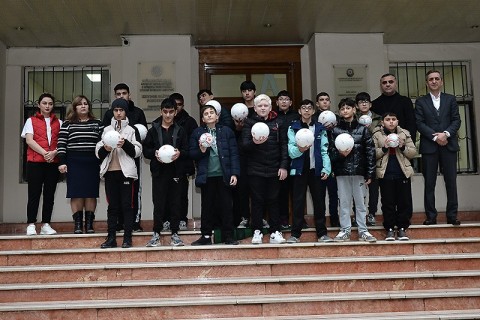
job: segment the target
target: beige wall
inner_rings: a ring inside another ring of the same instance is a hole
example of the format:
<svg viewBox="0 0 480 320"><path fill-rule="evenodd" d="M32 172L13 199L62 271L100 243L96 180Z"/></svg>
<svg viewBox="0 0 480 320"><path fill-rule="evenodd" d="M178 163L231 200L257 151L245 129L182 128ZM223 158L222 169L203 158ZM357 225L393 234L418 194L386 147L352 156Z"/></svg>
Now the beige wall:
<svg viewBox="0 0 480 320"><path fill-rule="evenodd" d="M0 214L0 222L26 222L25 210L27 195L27 185L19 183L20 153L20 134L23 123L21 119L22 93L22 66L71 65L109 65L111 69L112 88L117 82L126 82L130 86L133 100L137 101L137 62L160 61L176 61L176 89L185 96L186 109L198 120L198 110L195 96L198 90L198 51L192 46L190 36L131 36L129 47L51 49L27 48L16 48L6 49L0 43L0 96L4 97L0 102L0 122L3 128L3 133L0 139L0 149L4 155L1 163L0 174L2 183L0 187L0 199L2 207ZM472 61L472 73L474 84L474 92L480 92L480 44L434 45L384 45L382 34L316 34L302 50L302 84L304 98L314 98L317 92L322 91L333 92L333 64L368 64L368 89L373 98L379 95L378 80L379 76L388 71L388 60L444 60L467 59ZM472 185L480 185L480 177L477 175L459 176L459 194L460 210L480 210ZM70 214L69 202L65 199L66 189L65 183L60 183L57 190L54 217L54 221L70 221ZM143 171L143 219L152 219L151 186L148 164L145 160ZM423 189L423 177L415 176L413 186L415 211L423 211L422 193ZM192 187L190 208L194 216L199 216L200 201L198 191ZM106 219L106 205L102 184L97 215L99 219ZM445 192L440 178L437 190L438 209L443 210L445 203ZM480 115L476 114L476 123L480 124Z"/></svg>

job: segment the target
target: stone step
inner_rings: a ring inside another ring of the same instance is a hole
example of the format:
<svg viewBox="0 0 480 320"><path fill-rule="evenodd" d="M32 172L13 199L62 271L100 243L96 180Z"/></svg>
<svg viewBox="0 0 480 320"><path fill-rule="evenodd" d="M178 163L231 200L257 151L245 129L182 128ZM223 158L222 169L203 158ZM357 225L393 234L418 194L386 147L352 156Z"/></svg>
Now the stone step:
<svg viewBox="0 0 480 320"><path fill-rule="evenodd" d="M259 258L268 259L314 257L338 257L342 256L353 257L358 256L393 255L391 256L418 254L467 253L480 252L480 238L446 238L442 239L422 239L406 241L378 241L374 243L368 243L361 241L354 241L339 243L324 243L312 242L292 244L270 244L254 245L250 244L232 245L190 246L178 247L164 246L152 248L143 247L104 249L94 248L45 249L0 251L0 266L43 265L62 264L66 263L71 264L113 263L126 262L150 262L177 261L181 262L192 261L255 259Z"/></svg>
<svg viewBox="0 0 480 320"><path fill-rule="evenodd" d="M103 243L107 234L101 232L93 234L84 234L76 235L71 233L51 235L39 235L35 236L17 235L0 235L0 251L17 250L85 248L99 248L101 243ZM446 224L439 224L434 226L412 225L408 230L408 235L412 240L417 239L451 238L474 237L480 237L480 223L469 223L454 227ZM133 243L134 247L142 247L151 239L151 232L139 232L133 234ZM178 233L187 246L199 238L201 234L200 231L182 231ZM317 237L314 227L302 231L301 242L317 242ZM385 239L385 230L379 226L374 227L369 227L369 231L379 240ZM161 239L162 245L168 246L170 242L170 232L161 232ZM329 228L329 236L334 237L338 233L339 228ZM357 228L353 228L351 240L358 240ZM123 238L123 233L118 233L117 238L118 245L120 245ZM250 244L251 237L239 241L243 244ZM290 237L290 231L284 231L284 238ZM268 233L264 237L264 242L268 244ZM251 233L250 229L244 232Z"/></svg>
<svg viewBox="0 0 480 320"><path fill-rule="evenodd" d="M149 280L187 279L228 278L247 278L253 275L258 277L263 276L337 275L342 274L370 273L374 275L380 272L424 272L480 270L480 252L475 253L437 254L427 254L413 253L409 255L375 256L358 256L290 258L286 257L262 258L219 260L162 261L152 262L124 261L116 263L71 264L67 261L61 264L20 266L22 265L6 266L0 267L0 284L35 283L78 282Z"/></svg>
<svg viewBox="0 0 480 320"><path fill-rule="evenodd" d="M469 310L477 309L480 304L480 289L474 288L454 289L413 290L307 294L201 297L184 299L172 298L136 299L121 299L33 302L4 303L0 304L0 319L13 319L19 316L25 319L36 318L54 318L61 319L72 318L95 319L154 319L197 319L227 317L253 317L294 316L315 314L366 313L378 312L383 313L401 310L405 312L433 310Z"/></svg>
<svg viewBox="0 0 480 320"><path fill-rule="evenodd" d="M480 270L465 270L463 271L450 271L413 272L337 274L325 275L279 276L249 277L195 278L183 279L108 281L82 282L32 283L21 283L0 285L0 303L12 302L58 301L120 299L177 298L201 296L287 295L296 294L313 294L324 293L384 291L425 290L449 288L453 282L456 288L480 288Z"/></svg>

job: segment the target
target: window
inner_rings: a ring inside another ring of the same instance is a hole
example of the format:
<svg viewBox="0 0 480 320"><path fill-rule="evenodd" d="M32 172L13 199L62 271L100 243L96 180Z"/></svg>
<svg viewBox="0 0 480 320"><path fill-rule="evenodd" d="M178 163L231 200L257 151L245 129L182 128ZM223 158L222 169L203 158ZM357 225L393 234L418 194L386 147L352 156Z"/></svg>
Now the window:
<svg viewBox="0 0 480 320"><path fill-rule="evenodd" d="M425 81L425 76L428 71L434 69L442 72L444 85L443 92L451 94L456 97L462 123L458 132L460 148L457 160L457 169L458 173L477 173L477 168L475 130L475 119L473 109L473 101L472 84L470 70L470 62L466 61L442 61L438 62L390 62L390 72L396 75L398 86L398 92L403 95L410 97L413 102L416 98L428 93ZM418 162L415 165L418 171L419 164Z"/></svg>
<svg viewBox="0 0 480 320"><path fill-rule="evenodd" d="M74 67L51 66L47 67L24 67L24 84L23 107L22 112L24 121L21 125L36 111L37 100L41 93L46 92L53 94L56 100L54 110L57 117L64 120L70 105L74 97L81 94L86 96L92 103L92 110L94 114L98 119L102 119L105 112L109 107L110 103L110 72L108 67L102 66L86 66ZM22 156L21 154L22 166L20 180L26 182L26 155L27 145L23 140Z"/></svg>

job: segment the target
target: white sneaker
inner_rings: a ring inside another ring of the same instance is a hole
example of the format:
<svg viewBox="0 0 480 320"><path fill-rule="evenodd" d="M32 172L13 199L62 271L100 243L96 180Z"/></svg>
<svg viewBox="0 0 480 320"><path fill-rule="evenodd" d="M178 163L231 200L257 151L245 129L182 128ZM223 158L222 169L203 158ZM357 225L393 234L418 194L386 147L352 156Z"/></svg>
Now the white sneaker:
<svg viewBox="0 0 480 320"><path fill-rule="evenodd" d="M41 230L40 234L43 235L53 235L57 233L48 223L44 223L41 228Z"/></svg>
<svg viewBox="0 0 480 320"><path fill-rule="evenodd" d="M252 244L259 244L263 243L263 235L260 230L255 230L252 239Z"/></svg>
<svg viewBox="0 0 480 320"><path fill-rule="evenodd" d="M242 228L242 229L247 227L248 225L248 219L247 219L243 217L242 217L240 222L237 228Z"/></svg>
<svg viewBox="0 0 480 320"><path fill-rule="evenodd" d="M35 229L35 224L29 224L27 227L26 231L26 235L28 236L33 235L37 235L36 228Z"/></svg>
<svg viewBox="0 0 480 320"><path fill-rule="evenodd" d="M185 221L180 221L179 224L179 230L184 231L188 229L187 224Z"/></svg>
<svg viewBox="0 0 480 320"><path fill-rule="evenodd" d="M271 233L270 238L270 243L275 244L281 244L286 242L286 240L283 236L281 232L277 231L275 233Z"/></svg>

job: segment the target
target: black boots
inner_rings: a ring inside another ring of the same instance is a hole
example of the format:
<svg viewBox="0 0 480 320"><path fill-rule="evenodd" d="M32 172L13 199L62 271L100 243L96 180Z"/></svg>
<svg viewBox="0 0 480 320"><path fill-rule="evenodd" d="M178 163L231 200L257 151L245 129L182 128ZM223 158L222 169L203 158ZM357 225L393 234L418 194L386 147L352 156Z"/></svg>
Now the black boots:
<svg viewBox="0 0 480 320"><path fill-rule="evenodd" d="M116 238L116 236L114 232L113 233L109 232L105 242L101 244L101 248L103 249L108 248L113 248L117 247Z"/></svg>
<svg viewBox="0 0 480 320"><path fill-rule="evenodd" d="M132 232L125 231L122 246L122 248L128 248L132 247Z"/></svg>
<svg viewBox="0 0 480 320"><path fill-rule="evenodd" d="M82 234L83 232L83 211L78 211L73 214L74 224L74 233L77 234Z"/></svg>
<svg viewBox="0 0 480 320"><path fill-rule="evenodd" d="M94 212L90 211L85 211L85 232L90 234L91 233L95 233L95 231L93 227L93 223L95 218Z"/></svg>

